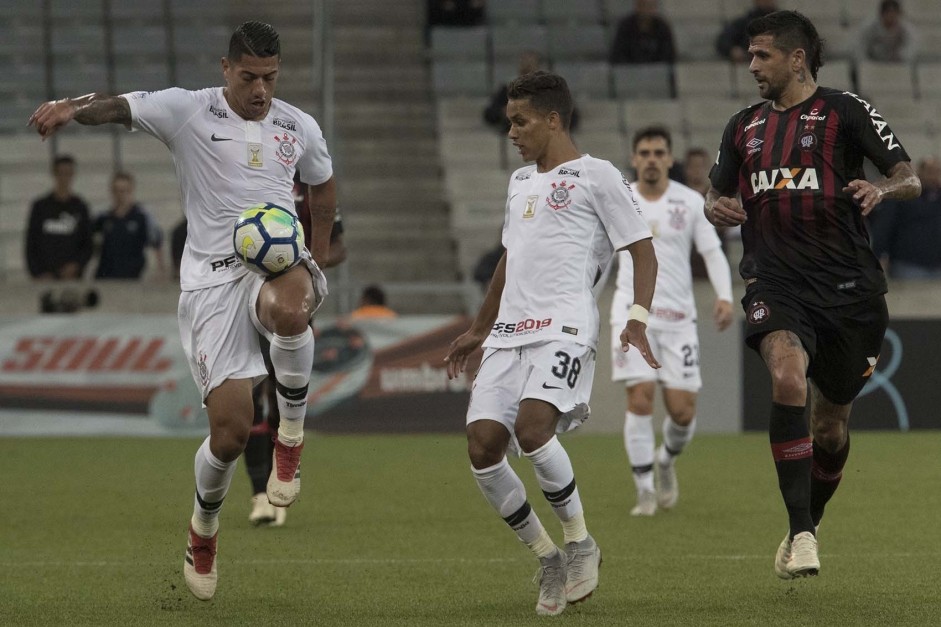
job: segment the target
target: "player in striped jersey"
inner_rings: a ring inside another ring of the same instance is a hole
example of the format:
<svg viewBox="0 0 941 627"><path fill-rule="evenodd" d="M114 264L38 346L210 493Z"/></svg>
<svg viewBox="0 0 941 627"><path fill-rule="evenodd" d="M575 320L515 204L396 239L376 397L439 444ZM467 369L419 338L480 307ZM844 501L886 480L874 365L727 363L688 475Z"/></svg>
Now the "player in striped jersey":
<svg viewBox="0 0 941 627"><path fill-rule="evenodd" d="M817 86L816 77L822 62L822 44L814 25L799 12L779 11L749 23L751 70L764 101L734 114L724 131L705 206L706 217L716 226L741 226L744 252L739 270L745 282L746 343L763 357L771 376L772 388L769 434L780 488L788 514L789 530L777 551L773 570L784 580L819 573L816 533L825 505L837 488L849 451L848 421L852 403L875 368L887 324L886 280L872 249L863 219L882 199L908 199L920 195L920 183L898 138L875 108L853 93ZM867 156L886 177L874 182L865 180L862 165ZM804 414L809 392L811 437Z"/></svg>

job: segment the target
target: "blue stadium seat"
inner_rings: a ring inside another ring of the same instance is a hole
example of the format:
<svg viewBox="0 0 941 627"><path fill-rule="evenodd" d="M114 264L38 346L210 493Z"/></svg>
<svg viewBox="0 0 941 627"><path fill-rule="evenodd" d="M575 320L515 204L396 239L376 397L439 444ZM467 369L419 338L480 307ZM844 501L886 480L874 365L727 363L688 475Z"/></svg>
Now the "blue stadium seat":
<svg viewBox="0 0 941 627"><path fill-rule="evenodd" d="M547 41L548 36L546 27L541 25L496 25L491 28L491 41L494 61L509 60L516 61L522 52L529 50L537 51L544 57L548 56L549 49Z"/></svg>
<svg viewBox="0 0 941 627"><path fill-rule="evenodd" d="M580 0L576 3L569 0L542 0L542 14L545 21L550 22L566 22L599 23L603 21L602 9L598 0Z"/></svg>
<svg viewBox="0 0 941 627"><path fill-rule="evenodd" d="M549 42L550 56L553 62L565 62L581 60L605 60L608 56L607 40L604 27L599 24L549 24Z"/></svg>
<svg viewBox="0 0 941 627"><path fill-rule="evenodd" d="M669 99L673 96L672 75L672 68L670 64L664 63L638 64L614 65L612 69L614 83L615 97L622 99Z"/></svg>
<svg viewBox="0 0 941 627"><path fill-rule="evenodd" d="M478 27L460 28L436 26L431 30L431 47L432 57L437 60L451 59L456 60L475 60L482 61L486 60L488 49L489 29L484 26Z"/></svg>
<svg viewBox="0 0 941 627"><path fill-rule="evenodd" d="M487 3L487 16L490 22L496 24L509 22L512 23L537 23L540 18L540 9L538 0L495 0Z"/></svg>
<svg viewBox="0 0 941 627"><path fill-rule="evenodd" d="M481 61L473 62L439 61L433 64L433 82L435 91L438 95L453 96L457 95L476 96L485 96L490 90L490 85L488 77L488 68L486 63Z"/></svg>
<svg viewBox="0 0 941 627"><path fill-rule="evenodd" d="M559 61L553 64L553 68L555 72L565 78L570 90L575 97L609 98L611 94L611 67L606 61L572 62Z"/></svg>

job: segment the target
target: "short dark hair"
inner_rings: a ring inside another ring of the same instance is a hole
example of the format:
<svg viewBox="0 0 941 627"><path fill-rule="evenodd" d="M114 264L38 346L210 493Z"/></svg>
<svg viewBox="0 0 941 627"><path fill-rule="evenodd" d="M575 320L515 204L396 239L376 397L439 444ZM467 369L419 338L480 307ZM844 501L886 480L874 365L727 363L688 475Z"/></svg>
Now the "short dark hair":
<svg viewBox="0 0 941 627"><path fill-rule="evenodd" d="M68 154L62 154L54 157L51 168L53 172L61 165L65 164L75 166L76 162L73 156Z"/></svg>
<svg viewBox="0 0 941 627"><path fill-rule="evenodd" d="M692 157L697 157L697 156L705 158L708 162L711 158L710 154L705 148L699 147L692 147L687 150L685 155L685 159L688 160Z"/></svg>
<svg viewBox="0 0 941 627"><path fill-rule="evenodd" d="M536 110L546 114L553 112L558 113L566 130L570 127L573 108L572 97L565 79L560 75L540 70L517 77L508 85L508 98L513 100L520 99L528 99L530 103Z"/></svg>
<svg viewBox="0 0 941 627"><path fill-rule="evenodd" d="M670 132L665 126L661 125L650 125L652 126L644 127L635 132L632 142L632 151L636 151L638 143L643 140L657 138L664 138L668 148L672 153L672 140Z"/></svg>
<svg viewBox="0 0 941 627"><path fill-rule="evenodd" d="M880 4L879 11L880 15L888 11L893 9L896 11L901 12L901 6L898 0L883 0Z"/></svg>
<svg viewBox="0 0 941 627"><path fill-rule="evenodd" d="M824 43L812 22L806 16L796 11L785 10L774 12L750 21L747 27L747 33L750 39L765 34L772 34L774 46L788 54L799 48L803 49L806 53L806 60L812 76L816 81L818 70L823 64L823 53Z"/></svg>
<svg viewBox="0 0 941 627"><path fill-rule="evenodd" d="M230 61L239 61L243 55L265 58L266 57L281 56L279 33L269 24L256 21L249 21L240 25L234 32L231 37L227 56Z"/></svg>
<svg viewBox="0 0 941 627"><path fill-rule="evenodd" d="M378 285L371 285L364 288L361 297L362 301L371 305L385 306L386 302L386 296L383 290Z"/></svg>

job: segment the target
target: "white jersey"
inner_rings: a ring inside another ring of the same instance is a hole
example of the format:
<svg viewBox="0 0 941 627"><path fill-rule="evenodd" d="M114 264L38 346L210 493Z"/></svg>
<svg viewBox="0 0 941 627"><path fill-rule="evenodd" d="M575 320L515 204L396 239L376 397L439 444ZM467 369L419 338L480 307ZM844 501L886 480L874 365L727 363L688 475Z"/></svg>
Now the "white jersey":
<svg viewBox="0 0 941 627"><path fill-rule="evenodd" d="M484 347L512 347L549 340L561 340L595 347L598 339L599 316L592 288L612 259L615 251L652 235L639 211L629 184L610 162L584 155L541 174L533 164L513 172L510 179L502 241L507 250L506 281L502 296L497 320Z"/></svg>
<svg viewBox="0 0 941 627"><path fill-rule="evenodd" d="M646 200L640 193L634 193L651 231L658 264L658 275L648 323L649 329L668 329L695 321L696 311L692 288L692 274L690 260L692 245L700 254L722 247L715 229L706 219L703 211L704 197L693 189L671 180L665 193L655 201ZM611 325L626 326L629 309L633 302L633 273L632 260L629 255L622 253L618 256L618 270L615 293L611 310Z"/></svg>
<svg viewBox="0 0 941 627"><path fill-rule="evenodd" d="M133 128L142 130L161 140L171 151L180 187L184 212L188 221L187 236L181 267L181 290L188 291L213 286L236 280L247 272L234 253L232 238L235 221L241 212L260 202L272 202L294 213L293 180L295 170L300 170L302 182L312 185L323 183L332 176L332 164L320 127L311 116L278 99L272 99L267 117L260 121L246 121L230 108L223 95L223 87L193 91L176 88L153 92L135 92L124 95L130 106Z"/></svg>

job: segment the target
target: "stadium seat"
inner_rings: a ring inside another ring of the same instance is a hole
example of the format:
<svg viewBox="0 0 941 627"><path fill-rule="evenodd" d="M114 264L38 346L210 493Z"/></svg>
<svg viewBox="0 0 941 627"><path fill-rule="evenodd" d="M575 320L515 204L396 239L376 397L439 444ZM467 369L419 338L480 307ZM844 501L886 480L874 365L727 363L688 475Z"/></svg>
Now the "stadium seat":
<svg viewBox="0 0 941 627"><path fill-rule="evenodd" d="M56 57L52 69L53 97L64 97L80 95L94 91L105 93L109 92L109 80L107 68L104 62L87 62L80 60L74 60L70 57Z"/></svg>
<svg viewBox="0 0 941 627"><path fill-rule="evenodd" d="M914 98L912 70L910 65L902 63L881 63L866 60L858 63L856 67L859 93L865 98L871 98L878 101L878 95L885 94L910 98Z"/></svg>
<svg viewBox="0 0 941 627"><path fill-rule="evenodd" d="M222 86L224 82L219 55L192 55L178 54L175 61L173 85L187 89L199 89L210 87Z"/></svg>
<svg viewBox="0 0 941 627"><path fill-rule="evenodd" d="M490 90L487 63L480 61L475 62L439 61L433 64L433 83L435 91L438 95L447 96L461 95L468 96L486 96Z"/></svg>
<svg viewBox="0 0 941 627"><path fill-rule="evenodd" d="M721 12L720 16L723 21L727 22L742 16L748 12L753 6L753 0L721 0L720 4ZM715 33L718 37L719 30Z"/></svg>
<svg viewBox="0 0 941 627"><path fill-rule="evenodd" d="M161 167L172 166L172 158L168 149L158 140L144 133L122 133L117 135L119 153L122 164L131 171L135 171L139 168L155 166Z"/></svg>
<svg viewBox="0 0 941 627"><path fill-rule="evenodd" d="M44 51L36 49L37 43L43 41L43 29L41 25L33 23L0 22L0 55L23 55L29 52L31 57L35 52L41 59Z"/></svg>
<svg viewBox="0 0 941 627"><path fill-rule="evenodd" d="M928 25L941 26L941 12L937 0L904 0L902 4L906 18L918 27L919 31Z"/></svg>
<svg viewBox="0 0 941 627"><path fill-rule="evenodd" d="M42 99L47 97L46 66L42 59L32 59L28 56L24 57L0 55L0 65L5 68L5 80L0 83L0 90L7 98L20 97L31 100Z"/></svg>
<svg viewBox="0 0 941 627"><path fill-rule="evenodd" d="M463 168L450 168L446 171L445 180L446 194L451 202L461 202L470 200L481 201L492 201L501 205L505 204L509 180L510 172L499 168L482 166L473 169Z"/></svg>
<svg viewBox="0 0 941 627"><path fill-rule="evenodd" d="M841 59L835 59L827 61L818 71L818 76L817 81L818 85L851 91L855 92L855 88L852 78L852 64L849 60Z"/></svg>
<svg viewBox="0 0 941 627"><path fill-rule="evenodd" d="M574 97L608 98L611 93L611 66L606 62L600 61L592 62L556 62L553 66L553 70L565 79Z"/></svg>
<svg viewBox="0 0 941 627"><path fill-rule="evenodd" d="M116 61L114 68L114 88L117 93L126 93L130 91L156 91L170 87L169 74L169 67L165 60L152 61L131 57Z"/></svg>
<svg viewBox="0 0 941 627"><path fill-rule="evenodd" d="M659 7L660 13L671 22L691 20L699 20L705 22L712 22L719 23L721 19L721 14L718 10L714 2L708 2L692 0L660 0Z"/></svg>
<svg viewBox="0 0 941 627"><path fill-rule="evenodd" d="M696 147L700 147L706 149L710 154L715 155L720 145L721 141L722 131L706 131L688 132L681 136L680 142L675 142L674 149L674 155L678 156L683 154L687 148ZM684 141L684 144L680 147Z"/></svg>
<svg viewBox="0 0 941 627"><path fill-rule="evenodd" d="M913 162L931 156L937 157L941 156L941 147L937 136L931 135L922 135L915 134L908 136L900 137L903 146Z"/></svg>
<svg viewBox="0 0 941 627"><path fill-rule="evenodd" d="M941 98L941 62L924 62L918 64L916 68L916 76L919 96L923 99L929 98L934 99Z"/></svg>
<svg viewBox="0 0 941 627"><path fill-rule="evenodd" d="M487 128L479 128L475 130L453 130L441 133L438 143L438 147L443 166L447 169L471 167L483 167L498 168L500 161L500 155L507 141L505 137Z"/></svg>
<svg viewBox="0 0 941 627"><path fill-rule="evenodd" d="M437 26L431 30L431 51L433 59L440 60L484 61L487 57L488 36L489 32L486 27L458 28Z"/></svg>
<svg viewBox="0 0 941 627"><path fill-rule="evenodd" d="M113 19L122 20L132 20L154 22L161 22L165 20L164 2L142 2L139 0L110 0L110 11Z"/></svg>
<svg viewBox="0 0 941 627"><path fill-rule="evenodd" d="M482 200L472 199L465 200L455 200L451 202L450 223L452 231L458 238L462 232L485 230L492 235L499 233L505 217L505 202L493 199Z"/></svg>
<svg viewBox="0 0 941 627"><path fill-rule="evenodd" d="M671 98L673 94L673 88L672 65L665 63L655 63L653 64L634 64L616 65L612 67L615 94L618 99L664 99Z"/></svg>
<svg viewBox="0 0 941 627"><path fill-rule="evenodd" d="M621 124L620 103L616 100L610 99L579 99L576 103L579 114L579 130L585 132L620 132Z"/></svg>
<svg viewBox="0 0 941 627"><path fill-rule="evenodd" d="M724 61L704 61L700 62L679 62L674 67L677 96L681 98L693 96L706 96L729 97L733 96L732 78L733 72L731 63Z"/></svg>
<svg viewBox="0 0 941 627"><path fill-rule="evenodd" d="M905 98L893 98L888 95L883 95L876 104L876 108L886 121L891 129L904 141L913 135L930 134L937 132L938 128L937 112L934 106L934 99L924 99L915 102Z"/></svg>
<svg viewBox="0 0 941 627"><path fill-rule="evenodd" d="M450 131L480 130L484 128L484 123L482 119L482 112L488 103L488 99L482 98L455 97L457 98L439 98L437 102L437 127L440 134Z"/></svg>
<svg viewBox="0 0 941 627"><path fill-rule="evenodd" d="M845 26L844 21L823 21L814 24L824 42L824 58L826 64L836 59L852 59L855 55L858 44L858 36L856 31Z"/></svg>
<svg viewBox="0 0 941 627"><path fill-rule="evenodd" d="M128 55L146 55L166 58L168 44L167 31L162 25L144 25L138 22L114 21L111 34L112 48L117 57Z"/></svg>
<svg viewBox="0 0 941 627"><path fill-rule="evenodd" d="M103 0L83 0L79 2L72 0L49 0L49 15L54 20L73 20L92 23L92 22L100 24L104 22L104 5Z"/></svg>
<svg viewBox="0 0 941 627"><path fill-rule="evenodd" d="M215 56L217 62L227 52L231 31L227 28L219 25L211 26L197 24L175 23L173 27L173 44L176 54L203 55Z"/></svg>
<svg viewBox="0 0 941 627"><path fill-rule="evenodd" d="M721 21L716 17L710 20L698 19L675 20L672 24L675 45L678 59L688 62L696 62L714 60L719 58L714 45L715 40L722 26Z"/></svg>
<svg viewBox="0 0 941 627"><path fill-rule="evenodd" d="M0 10L3 21L10 24L28 26L35 26L41 22L43 15L43 3L35 0L3 0L0 4Z"/></svg>
<svg viewBox="0 0 941 627"><path fill-rule="evenodd" d="M941 61L941 25L926 25L919 28L918 37L918 45L917 56L920 61L931 62L936 62Z"/></svg>
<svg viewBox="0 0 941 627"><path fill-rule="evenodd" d="M576 3L569 0L542 0L542 17L547 22L565 22L598 23L602 22L602 10L599 0L580 0Z"/></svg>
<svg viewBox="0 0 941 627"><path fill-rule="evenodd" d="M609 24L616 24L620 19L633 12L634 8L634 0L602 0L602 8L605 21Z"/></svg>
<svg viewBox="0 0 941 627"><path fill-rule="evenodd" d="M62 153L71 154L76 158L79 174L76 178L77 180L93 170L108 173L115 168L115 133L122 132L118 127L103 126L95 128L83 133L69 132L64 132L58 135L57 151Z"/></svg>
<svg viewBox="0 0 941 627"><path fill-rule="evenodd" d="M539 22L540 17L539 0L498 0L487 3L487 16L490 22L496 24L509 22L527 24Z"/></svg>
<svg viewBox="0 0 941 627"><path fill-rule="evenodd" d="M548 56L549 49L547 41L548 37L546 27L541 25L497 25L491 28L491 38L493 57L494 61L506 60L516 63L522 52L529 50L537 51L544 57Z"/></svg>
<svg viewBox="0 0 941 627"><path fill-rule="evenodd" d="M88 24L75 24L68 22L53 22L51 34L51 51L54 56L82 57L89 61L105 61L105 31L102 23Z"/></svg>
<svg viewBox="0 0 941 627"><path fill-rule="evenodd" d="M731 117L742 108L740 99L699 97L694 99L683 100L682 103L685 126L690 133L713 132L719 137Z"/></svg>
<svg viewBox="0 0 941 627"><path fill-rule="evenodd" d="M684 131L682 109L679 101L673 100L627 100L622 103L622 114L623 118L622 127L627 130L629 136L639 128L652 125L664 125L675 135Z"/></svg>
<svg viewBox="0 0 941 627"><path fill-rule="evenodd" d="M518 60L503 60L501 61L495 61L492 66L491 81L492 88L494 91L498 88L506 84L518 76L519 64Z"/></svg>
<svg viewBox="0 0 941 627"><path fill-rule="evenodd" d="M577 131L574 135L575 142L579 150L594 157L610 161L621 170L627 162L629 152L624 136L615 129L605 131Z"/></svg>
<svg viewBox="0 0 941 627"><path fill-rule="evenodd" d="M842 3L837 1L815 0L787 0L787 9L792 10L799 11L812 20L815 26L819 29L820 22L841 22L844 17L844 13Z"/></svg>
<svg viewBox="0 0 941 627"><path fill-rule="evenodd" d="M604 60L608 57L607 41L604 27L599 24L549 24L549 44L550 56L553 62L585 60Z"/></svg>
<svg viewBox="0 0 941 627"><path fill-rule="evenodd" d="M177 21L183 20L187 21L196 20L211 21L217 23L225 23L228 15L227 9L228 9L226 0L201 0L197 2L190 0L170 0L170 8L173 19Z"/></svg>

